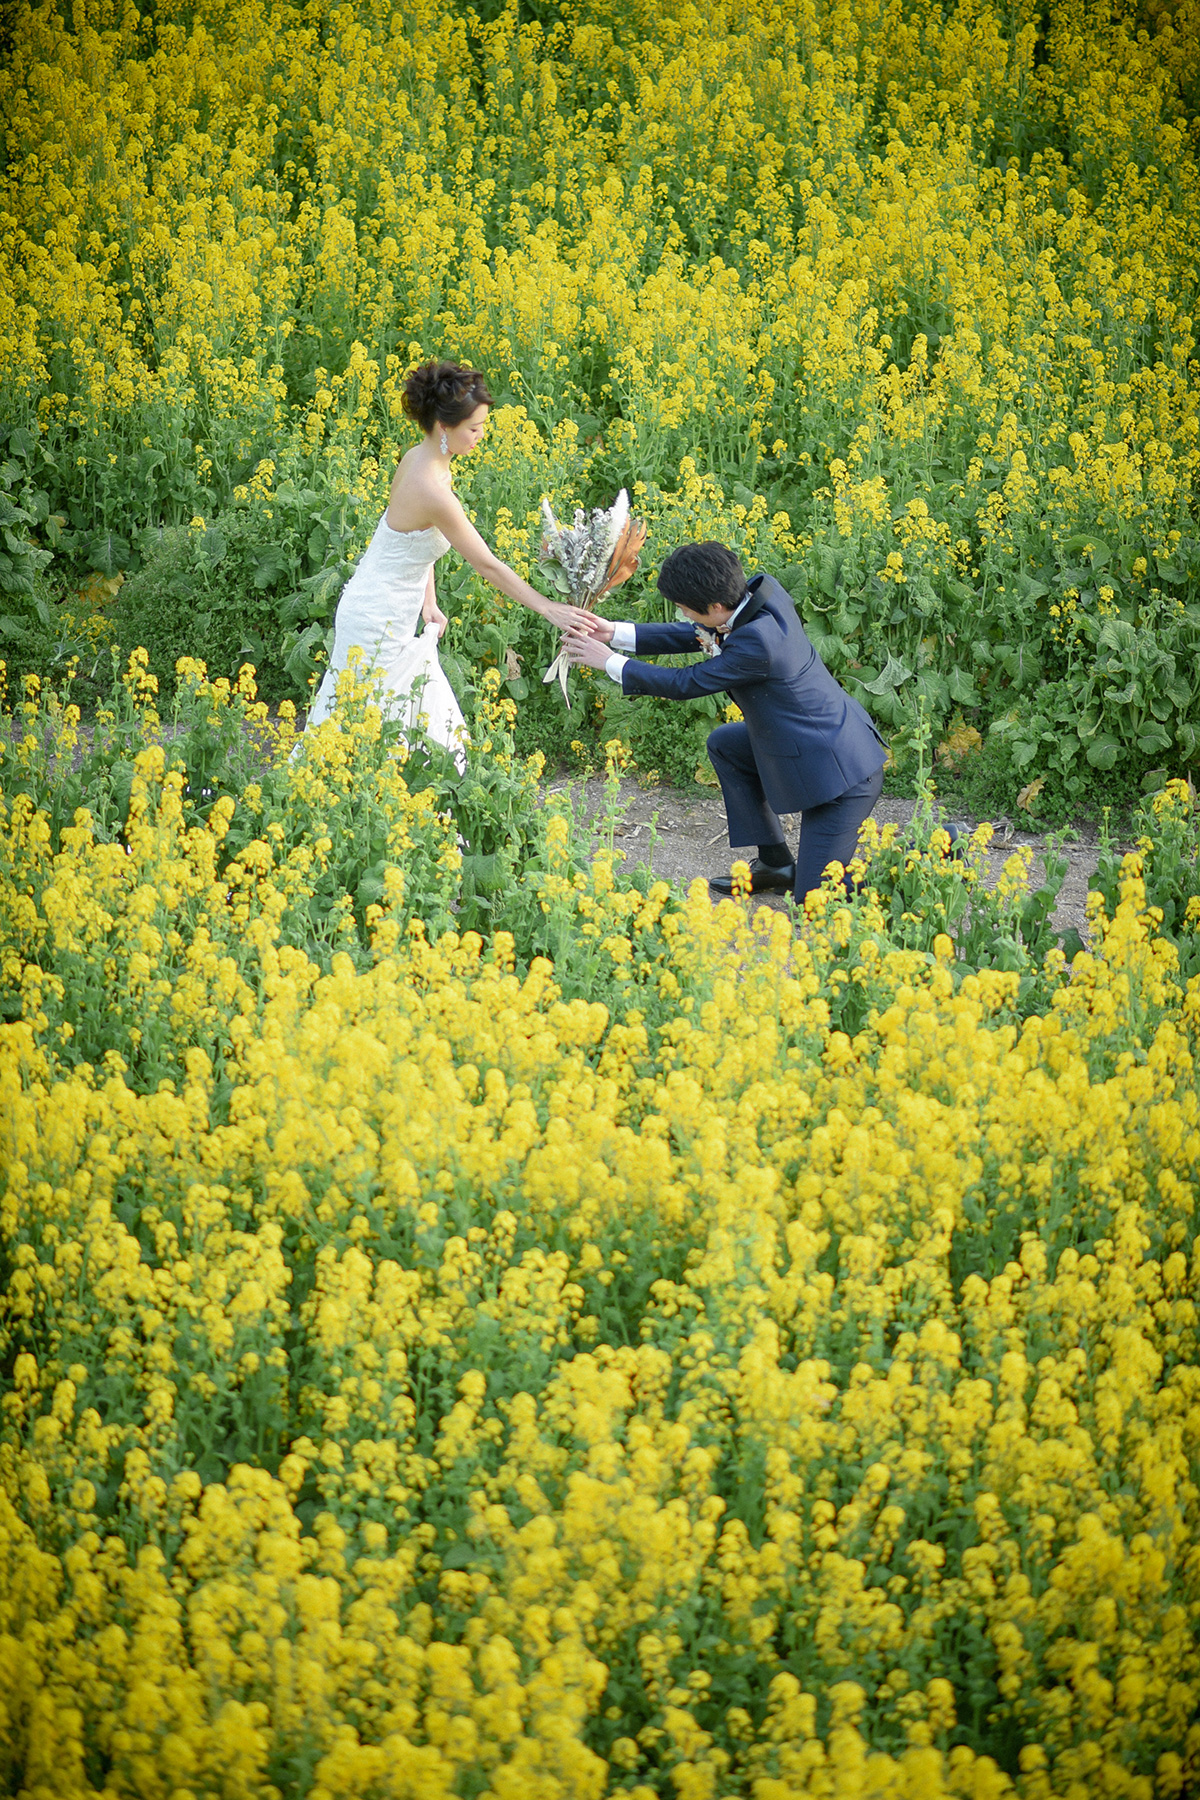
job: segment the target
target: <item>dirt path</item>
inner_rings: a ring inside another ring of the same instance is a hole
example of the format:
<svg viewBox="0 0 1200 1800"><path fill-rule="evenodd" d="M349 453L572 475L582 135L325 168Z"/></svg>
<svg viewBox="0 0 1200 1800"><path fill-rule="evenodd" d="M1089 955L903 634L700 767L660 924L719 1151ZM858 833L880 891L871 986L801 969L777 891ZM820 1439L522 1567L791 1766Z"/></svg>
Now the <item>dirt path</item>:
<svg viewBox="0 0 1200 1800"><path fill-rule="evenodd" d="M621 799L626 808L624 823L616 835L630 865L647 864L657 875L684 885L697 878L727 872L735 855L753 856L754 846L729 848L725 833L725 816L720 794L699 786L687 791L662 785L647 790L628 779L621 784ZM1063 932L1072 926L1086 936L1086 896L1098 859L1097 841L1082 834L1062 847L1069 862L1054 915L1055 930ZM1035 888L1042 878L1045 838L1017 828L1010 820L994 821L996 830L988 860L992 879L997 879L1007 859L1024 845L1035 851L1030 880ZM873 812L878 824L907 824L913 812L913 801L884 795ZM591 814L604 804L604 782L594 777L583 784L585 807ZM790 839L794 842L801 822L799 814L783 819ZM979 822L955 811L953 819L972 828Z"/></svg>

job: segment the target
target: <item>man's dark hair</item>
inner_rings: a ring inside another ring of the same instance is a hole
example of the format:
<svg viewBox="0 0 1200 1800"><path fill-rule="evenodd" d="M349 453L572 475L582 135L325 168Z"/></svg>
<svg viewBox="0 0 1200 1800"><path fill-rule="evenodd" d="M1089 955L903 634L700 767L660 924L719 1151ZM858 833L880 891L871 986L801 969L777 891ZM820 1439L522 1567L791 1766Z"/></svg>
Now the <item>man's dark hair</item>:
<svg viewBox="0 0 1200 1800"><path fill-rule="evenodd" d="M672 603L705 614L718 604L734 609L745 596L747 584L741 562L735 553L719 542L708 541L680 546L668 554L662 566L657 581L658 590Z"/></svg>

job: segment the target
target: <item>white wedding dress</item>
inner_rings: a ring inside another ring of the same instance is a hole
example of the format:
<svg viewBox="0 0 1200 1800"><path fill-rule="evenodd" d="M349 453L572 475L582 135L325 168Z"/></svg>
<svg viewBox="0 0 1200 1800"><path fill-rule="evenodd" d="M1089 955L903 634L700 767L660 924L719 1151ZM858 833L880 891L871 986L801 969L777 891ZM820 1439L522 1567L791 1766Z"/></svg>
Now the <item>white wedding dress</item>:
<svg viewBox="0 0 1200 1800"><path fill-rule="evenodd" d="M422 725L430 738L451 750L461 771L465 766L466 727L456 699L438 658L438 635L428 627L417 637L429 571L451 545L436 526L405 532L393 530L384 514L356 570L342 592L336 609L333 646L329 663L306 722L306 731L328 719L335 709L337 676L347 667L350 651L357 646L363 653L363 668L371 668L382 680L391 712L407 726Z"/></svg>

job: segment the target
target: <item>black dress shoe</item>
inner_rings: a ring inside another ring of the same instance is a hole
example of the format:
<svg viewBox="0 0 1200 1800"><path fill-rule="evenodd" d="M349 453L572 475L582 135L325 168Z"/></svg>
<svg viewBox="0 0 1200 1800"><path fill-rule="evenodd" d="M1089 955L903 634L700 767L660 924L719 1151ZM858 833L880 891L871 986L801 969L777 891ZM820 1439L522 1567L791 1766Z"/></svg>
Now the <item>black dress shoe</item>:
<svg viewBox="0 0 1200 1800"><path fill-rule="evenodd" d="M769 892L792 892L795 880L795 866L794 861L778 868L765 864L757 857L749 863L750 873L749 893L754 894ZM709 877L709 886L711 891L721 897L732 897L734 890L733 875Z"/></svg>

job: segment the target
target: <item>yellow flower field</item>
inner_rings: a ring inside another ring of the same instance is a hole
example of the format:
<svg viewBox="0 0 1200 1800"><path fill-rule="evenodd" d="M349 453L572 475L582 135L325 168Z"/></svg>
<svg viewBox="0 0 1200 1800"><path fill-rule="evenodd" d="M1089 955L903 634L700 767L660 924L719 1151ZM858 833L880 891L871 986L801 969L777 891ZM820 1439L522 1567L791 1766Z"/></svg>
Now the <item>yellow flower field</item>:
<svg viewBox="0 0 1200 1800"><path fill-rule="evenodd" d="M0 708L0 1786L26 1800L722 1800L1183 1800L1200 1789L1199 834L1192 787L1200 693L1196 0L1059 3L609 0L357 5L77 1L7 14L0 253L0 630L20 674L119 637L133 656L90 715L33 673ZM398 394L413 361L442 351L485 366L501 403L460 489L499 553L529 570L543 492L562 510L629 486L650 529L645 576L675 542L716 535L788 577L822 654L903 746L961 713L947 741L1071 805L1099 779L1147 790L1137 851L1099 874L1089 949L1067 957L1019 858L984 892L985 828L959 863L936 830L866 832L861 897L828 888L802 924L629 873L513 747L676 760L689 780L706 716L628 713L581 677L570 716L511 666L542 667L549 641L450 568L448 664L476 693L466 776L401 745L367 691L293 758L295 706L405 439Z"/></svg>
<svg viewBox="0 0 1200 1800"><path fill-rule="evenodd" d="M821 896L799 937L784 916L623 878L608 851L579 866L566 807L551 805L509 904L556 954L529 954L509 933L425 928L461 859L451 827L381 748L379 711L360 705L292 762L285 728L255 782L198 812L135 659L126 681L142 709L126 822L115 835L85 808L68 824L35 798L49 730L69 752L75 722L30 700L6 757L0 841L0 1145L6 1387L0 1443L0 1782L28 1800L381 1800L385 1796L682 1796L684 1800L1181 1797L1194 1790L1200 1762L1196 1180L1200 1179L1199 980L1179 972L1195 946L1195 905L1177 942L1162 936L1145 887L1159 843L1126 860L1112 919L1095 896L1091 953L972 972L945 931L926 950L896 946L879 899ZM345 810L388 820L388 873L366 911L320 903ZM1182 783L1155 803L1162 845L1192 826ZM201 715L257 706L190 671ZM479 766L511 767L500 707Z"/></svg>
<svg viewBox="0 0 1200 1800"><path fill-rule="evenodd" d="M17 5L1 91L10 157L0 224L0 412L13 479L71 567L132 568L167 528L224 521L214 593L181 602L164 570L143 614L161 620L160 676L186 651L233 675L250 633L279 693L312 672L339 584L371 530L394 457L409 439L398 402L407 367L441 352L480 363L505 405L464 491L503 555L528 563L541 494L606 501L627 482L651 527L646 571L678 540L714 533L787 574L834 669L902 739L922 707L938 723L962 707L996 730L992 753L1015 790L1041 774L1068 810L1109 771L1183 773L1197 752L1200 546L1194 519L1200 428L1195 370L1198 231L1196 0L1150 0L1134 15L1103 0L937 5L880 0L692 4L692 0L540 0L530 9L427 0L345 6L167 0L144 15L113 0L79 0L64 14ZM506 617L467 579L452 608L463 667L540 650L535 623ZM535 687L523 700L528 742L565 754L564 728ZM128 652L148 625L118 608L115 629ZM212 607L234 611L227 646ZM596 744L630 721L599 722Z"/></svg>

